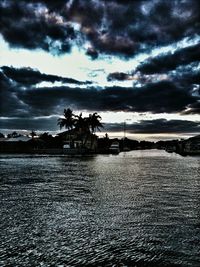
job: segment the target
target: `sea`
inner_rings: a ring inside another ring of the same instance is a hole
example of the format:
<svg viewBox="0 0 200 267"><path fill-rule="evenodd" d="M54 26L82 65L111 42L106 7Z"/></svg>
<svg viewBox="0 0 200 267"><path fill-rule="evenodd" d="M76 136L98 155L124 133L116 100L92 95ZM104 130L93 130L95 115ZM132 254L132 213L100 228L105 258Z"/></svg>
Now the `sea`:
<svg viewBox="0 0 200 267"><path fill-rule="evenodd" d="M26 155L20 154L0 155L0 267L71 267L75 266L98 267L104 266L123 267L129 266L134 267L151 266L149 267L182 266L200 267L200 157L183 157L174 153L170 153L160 150L136 150L138 151L123 152L117 155L68 156L64 155Z"/></svg>

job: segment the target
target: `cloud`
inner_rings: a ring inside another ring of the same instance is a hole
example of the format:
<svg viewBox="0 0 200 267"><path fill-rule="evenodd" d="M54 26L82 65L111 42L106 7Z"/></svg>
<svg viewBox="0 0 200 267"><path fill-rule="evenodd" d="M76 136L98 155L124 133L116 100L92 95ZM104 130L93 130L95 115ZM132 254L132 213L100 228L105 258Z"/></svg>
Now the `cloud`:
<svg viewBox="0 0 200 267"><path fill-rule="evenodd" d="M139 88L126 88L116 86L101 88L90 87L87 89L83 89L76 85L72 88L67 86L47 87L43 87L37 88L28 84L23 84L23 86L11 80L1 72L1 92L3 104L0 111L2 116L24 116L30 117L35 116L45 116L53 114L60 114L64 108L69 106L73 109L77 110L82 109L93 111L120 111L162 113L178 113L185 112L190 107L195 107L198 105L199 95L193 94L193 90L168 81L163 81L155 83L150 83ZM197 108L192 111L198 113L200 112Z"/></svg>
<svg viewBox="0 0 200 267"><path fill-rule="evenodd" d="M183 38L199 32L199 11L196 11L200 4L196 1L117 1L108 1L103 7L102 18L98 17L98 21L93 24L91 20L87 22L87 17L81 15L81 23L86 25L87 31L85 31L87 37L95 48L99 51L110 54L118 54L126 56L130 56L135 54L139 51L147 50L152 47L160 46L180 40ZM99 6L102 1L95 1L99 9L101 10ZM82 4L81 0L76 2L77 3ZM95 2L93 1L87 1L90 3Z"/></svg>
<svg viewBox="0 0 200 267"><path fill-rule="evenodd" d="M181 65L190 64L191 62L200 61L200 44L184 48L178 50L173 53L161 54L159 56L150 58L143 62L142 64L137 67L137 71L139 71L144 74L164 73L168 71L176 69L177 67Z"/></svg>
<svg viewBox="0 0 200 267"><path fill-rule="evenodd" d="M183 48L175 48L175 44L182 39L190 44L189 40L196 40L200 33L200 2L196 0L173 1L161 0L144 1L120 0L101 1L97 0L56 0L5 0L0 2L0 33L9 45L16 48L37 49L42 49L54 55L71 52L72 47L76 46L80 49L84 49L86 54L93 60L102 59L101 55L112 55L126 59L136 56L140 53L149 53L155 48L159 49L166 45L173 47L173 53L167 53L149 58L138 66L137 71L133 70L126 73L125 71L110 73L107 77L107 81L121 81L120 86L106 87L101 86L95 87L88 81L82 82L75 79L46 74L32 68L18 68L3 66L0 71L0 97L1 101L0 116L9 117L10 121L3 120L2 124L17 125L22 128L26 127L31 129L34 124L42 129L42 123L50 128L55 118L44 120L35 118L36 116L60 115L65 107L70 107L77 110L82 109L90 111L119 111L161 113L200 114L199 64L200 58L200 45L198 44ZM196 131L194 122L173 121L171 125L164 119L159 121L144 121L134 125L136 131L149 131L157 127L159 131L167 131L167 126L177 132L176 124L180 126L181 131L185 131L182 125ZM132 88L122 87L122 81L134 79L134 84ZM52 82L52 87L41 87L41 82ZM88 89L81 89L82 84L91 84ZM63 86L55 86L54 82L60 82ZM110 57L105 57L109 61Z"/></svg>
<svg viewBox="0 0 200 267"><path fill-rule="evenodd" d="M84 84L88 84L92 83L88 81L84 82L79 81L71 78L67 78L54 75L52 75L41 73L37 70L36 70L29 68L17 68L4 66L0 68L7 77L12 80L22 84L23 85L34 85L40 83L44 81L54 83L54 82L58 82L74 84L80 85Z"/></svg>
<svg viewBox="0 0 200 267"><path fill-rule="evenodd" d="M5 76L1 71L0 73L0 116L15 116L18 114L22 115L20 116L25 116L29 114L29 107L24 103L17 97L17 89L13 83L6 77ZM1 120L0 122L1 124Z"/></svg>
<svg viewBox="0 0 200 267"><path fill-rule="evenodd" d="M182 114L186 115L191 114L200 114L200 102L196 102L194 103L189 105L188 109L182 112Z"/></svg>
<svg viewBox="0 0 200 267"><path fill-rule="evenodd" d="M59 127L57 125L57 118L55 117L38 118L28 117L24 119L20 118L14 118L10 117L12 118L5 118L1 120L0 130L1 129L10 129L25 130L32 131L30 130L49 131L58 131L59 129Z"/></svg>
<svg viewBox="0 0 200 267"><path fill-rule="evenodd" d="M137 123L127 124L126 127L126 131L129 133L147 133L151 134L164 133L192 133L192 132L196 133L200 132L200 121L177 120L171 120L169 121L165 119L157 119L155 120L142 120ZM105 130L113 132L119 132L123 131L123 124L108 124L106 125L105 126Z"/></svg>
<svg viewBox="0 0 200 267"><path fill-rule="evenodd" d="M87 49L86 55L90 56L90 57L94 60L98 58L98 53L94 48L90 47Z"/></svg>
<svg viewBox="0 0 200 267"><path fill-rule="evenodd" d="M148 1L139 0L137 1L127 1L113 0L109 1L91 0L84 1L76 0L61 1L33 0L22 1L12 0L6 0L0 2L0 30L4 38L11 46L31 49L35 49L39 48L52 53L63 53L70 52L71 46L76 45L83 47L83 44L89 44L92 50L86 50L89 55L94 56L93 50L95 52L95 58L98 53L113 54L123 56L133 56L139 51L148 51L153 47L157 47L181 40L186 37L190 37L200 32L199 22L200 20L200 2L195 0L175 1L158 0Z"/></svg>
<svg viewBox="0 0 200 267"><path fill-rule="evenodd" d="M123 72L113 72L115 73L111 73L107 76L107 80L110 81L118 80L119 81L124 81L129 79L129 75Z"/></svg>
<svg viewBox="0 0 200 267"><path fill-rule="evenodd" d="M2 1L0 4L0 31L6 41L13 47L23 47L29 49L42 49L46 51L50 52L54 54L60 53L69 52L71 48L72 42L75 37L75 32L73 28L69 24L60 22L61 18L57 13L50 11L43 6L39 5L47 1L44 1L24 1L18 1L13 0L9 1Z"/></svg>
<svg viewBox="0 0 200 267"><path fill-rule="evenodd" d="M1 119L0 129L26 129L30 130L34 129L43 130L57 130L56 122L57 116L61 115L64 108L69 107L75 110L102 111L124 111L161 113L173 113L196 114L200 114L199 98L198 94L194 94L194 90L183 87L178 83L176 84L169 81L165 81L154 83L150 83L139 88L124 88L115 86L111 87L100 88L91 87L87 89L80 89L76 83L74 88L65 86L36 88L33 82L28 83L21 81L16 83L17 78L9 77L2 71L0 74L0 95L1 101L0 116L8 118ZM169 133L192 132L197 133L199 130L199 122L179 120L174 120L168 121L164 119L158 120L147 120L127 126L127 131L131 133ZM119 131L123 128L121 124L107 124L104 129L111 131ZM190 79L197 81L198 76L193 74L193 78L184 76L186 80ZM48 116L42 119L41 116ZM36 80L41 78L41 74ZM46 76L42 77L46 79ZM198 87L195 89L198 91ZM53 114L56 116L51 116Z"/></svg>
<svg viewBox="0 0 200 267"><path fill-rule="evenodd" d="M172 133L176 134L177 133L198 133L200 130L200 121L176 120L157 119L155 120L141 120L141 121L126 125L126 132L130 134L153 134L164 133L168 134ZM54 131L58 131L59 127L57 125L57 117L53 116L54 117L46 117L40 118L42 117L26 118L24 125L24 120L21 118L6 118L1 121L3 122L0 129L13 129L13 125L16 129L23 130L25 129L30 131L34 129L34 130L47 131L49 130ZM124 127L123 123L104 123L104 131L113 132L122 132Z"/></svg>
<svg viewBox="0 0 200 267"><path fill-rule="evenodd" d="M184 84L185 84L185 86L189 85L200 84L200 70L198 69L194 70L196 69L192 66L190 66L189 70L185 69L187 70L181 69L176 71L172 76L174 80L176 79L178 81Z"/></svg>

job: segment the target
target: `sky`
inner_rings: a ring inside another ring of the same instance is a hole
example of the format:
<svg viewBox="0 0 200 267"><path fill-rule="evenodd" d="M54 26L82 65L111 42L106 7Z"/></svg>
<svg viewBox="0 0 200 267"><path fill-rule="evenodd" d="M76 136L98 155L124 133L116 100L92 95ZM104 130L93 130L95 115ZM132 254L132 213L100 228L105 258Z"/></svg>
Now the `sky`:
<svg viewBox="0 0 200 267"><path fill-rule="evenodd" d="M195 0L69 0L0 0L0 132L7 133L13 131L29 131L33 130L37 132L47 131L51 133L58 132L57 120L63 113L64 108L70 108L78 115L81 111L85 116L96 111L101 115L104 128L101 135L108 131L110 137L122 137L124 121L126 125L126 136L130 138L152 140L164 139L185 138L196 135L200 133L200 1Z"/></svg>

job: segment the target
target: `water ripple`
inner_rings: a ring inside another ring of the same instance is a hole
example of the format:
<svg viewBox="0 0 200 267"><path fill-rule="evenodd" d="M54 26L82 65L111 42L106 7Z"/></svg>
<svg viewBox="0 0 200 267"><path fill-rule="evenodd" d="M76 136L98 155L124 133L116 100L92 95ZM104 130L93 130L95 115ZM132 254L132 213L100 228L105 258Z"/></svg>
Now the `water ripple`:
<svg viewBox="0 0 200 267"><path fill-rule="evenodd" d="M6 267L10 266L19 267L40 266L44 267L55 266L59 267L82 266L114 266L118 267L165 266L185 266L199 267L200 224L200 158L182 157L177 155L155 150L151 151L135 151L113 156L103 155L88 157L13 155L0 155L0 203L1 207L0 234L0 267Z"/></svg>

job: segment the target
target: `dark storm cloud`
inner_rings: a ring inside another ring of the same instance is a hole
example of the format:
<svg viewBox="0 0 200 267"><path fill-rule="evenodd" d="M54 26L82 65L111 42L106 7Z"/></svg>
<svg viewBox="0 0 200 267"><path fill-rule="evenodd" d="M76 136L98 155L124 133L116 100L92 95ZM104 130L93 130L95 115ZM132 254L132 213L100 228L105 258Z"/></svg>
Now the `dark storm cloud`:
<svg viewBox="0 0 200 267"><path fill-rule="evenodd" d="M28 116L41 116L55 114L59 114L63 108L69 106L73 109L81 109L101 111L131 111L135 112L170 113L183 112L187 110L187 108L197 105L199 99L199 95L192 95L193 91L187 88L181 87L170 82L161 82L149 84L140 88L107 87L103 89L97 89L93 87L86 89L82 89L78 87L74 88L66 87L66 86L46 88L41 88L18 86L1 73L2 81L1 91L4 101L10 101L11 105L7 106L5 103L1 110L1 116L22 116L25 114ZM199 109L196 109L196 113L198 113Z"/></svg>
<svg viewBox="0 0 200 267"><path fill-rule="evenodd" d="M126 125L126 132L129 133L145 134L172 133L196 133L200 132L200 121L175 120L171 120L169 121L165 119L157 119L155 120L141 120L141 121ZM58 117L48 117L44 118L25 118L26 126L26 130L30 130L36 129L41 131L45 131L49 130L54 131L58 130L57 121ZM0 129L13 129L13 124L15 127L15 129L19 129L23 130L25 125L23 120L19 118L11 118L2 120L2 125L0 125ZM104 131L113 132L122 132L124 127L123 123L104 123Z"/></svg>
<svg viewBox="0 0 200 267"><path fill-rule="evenodd" d="M196 102L194 103L189 105L188 109L182 112L182 114L186 115L191 114L200 114L200 102Z"/></svg>
<svg viewBox="0 0 200 267"><path fill-rule="evenodd" d="M51 11L59 11L63 9L64 9L66 3L67 5L67 3L71 1L69 0L55 0L57 1L53 0L30 0L30 2L35 3L44 3L50 10Z"/></svg>
<svg viewBox="0 0 200 267"><path fill-rule="evenodd" d="M187 109L182 111L181 114L200 114L200 70L197 69L193 66L189 66L189 67L185 69L185 70L181 68L178 70L176 70L176 71L172 77L173 78L173 82L178 84L183 87L188 89L195 98L196 96L196 100L195 102L188 105Z"/></svg>
<svg viewBox="0 0 200 267"><path fill-rule="evenodd" d="M16 0L6 0L0 2L0 30L4 38L10 45L18 47L24 47L30 49L40 48L47 51L60 53L69 51L74 42L81 46L84 42L89 41L92 50L88 50L88 54L94 57L94 53L90 53L95 50L95 57L100 53L116 54L120 55L131 56L140 51L148 51L153 47L157 47L177 41L189 36L190 37L200 32L200 4L198 0L175 1L159 0L151 0L125 1L113 0L109 1L91 0L84 1L76 0L69 1L25 0L20 1ZM81 25L79 30L74 30L74 23Z"/></svg>
<svg viewBox="0 0 200 267"><path fill-rule="evenodd" d="M29 114L29 107L18 98L16 93L17 89L16 88L11 81L9 81L7 77L1 72L0 73L0 116L15 116L19 114L22 116L30 115Z"/></svg>
<svg viewBox="0 0 200 267"><path fill-rule="evenodd" d="M57 119L59 119L55 117L39 118L27 117L23 119L21 118L13 118L5 119L1 120L0 129L14 129L12 128L19 130L26 130L33 131L31 130L49 131L47 130L55 131L59 129L59 128L57 125Z"/></svg>
<svg viewBox="0 0 200 267"><path fill-rule="evenodd" d="M192 62L199 61L200 61L200 44L184 48L178 50L173 53L162 54L156 57L148 59L138 66L137 70L145 74L164 73L168 71L176 69L178 66L188 64Z"/></svg>
<svg viewBox="0 0 200 267"><path fill-rule="evenodd" d="M88 48L86 54L92 58L94 60L98 58L98 52L93 48Z"/></svg>
<svg viewBox="0 0 200 267"><path fill-rule="evenodd" d="M37 70L36 70L29 68L17 68L4 66L0 68L3 72L8 78L13 80L19 83L26 85L34 85L43 82L43 81L50 82L52 83L57 81L58 82L75 84L79 85L83 84L87 84L91 83L89 81L83 82L70 78L66 78L54 75L50 75L41 73Z"/></svg>
<svg viewBox="0 0 200 267"><path fill-rule="evenodd" d="M101 4L103 1L87 1L87 7L84 3L84 1L74 1L74 8L71 15L72 19L76 19L76 15L81 22L82 30L93 45L96 50L111 54L118 54L130 56L137 52L157 46L168 44L199 32L200 15L199 2L197 1L167 1L163 0L161 1L105 1L105 5ZM89 17L87 13L90 7L91 11L90 14L95 14Z"/></svg>
<svg viewBox="0 0 200 267"><path fill-rule="evenodd" d="M195 86L200 85L200 77L199 62L193 62L189 64L177 67L176 70L165 72L167 73L161 72L163 73L152 73L147 74L136 71L132 72L132 74L129 73L119 72L110 73L107 77L108 82L109 81L115 81L113 80L122 81L133 80L135 84L139 84L137 85L143 86L146 84L153 83L161 81L169 81L174 84L175 87L182 87L192 91L195 87ZM196 95L200 96L200 89L196 90ZM155 67L157 68L161 65L159 65ZM197 55L198 59L199 55ZM164 61L163 59L163 63L164 65ZM150 73L150 68L149 71Z"/></svg>
<svg viewBox="0 0 200 267"><path fill-rule="evenodd" d="M172 77L183 84L185 84L185 86L197 84L200 84L200 70L196 70L191 68L190 67L188 71L187 69L185 70L181 70L181 69L176 71L174 75ZM200 92L199 93L200 95Z"/></svg>
<svg viewBox="0 0 200 267"><path fill-rule="evenodd" d="M192 132L196 133L200 132L200 121L177 120L176 120L157 119L155 120L142 120L136 123L128 124L126 126L126 131L129 133L159 133L187 133ZM105 130L115 132L119 132L123 131L123 124L105 124Z"/></svg>
<svg viewBox="0 0 200 267"><path fill-rule="evenodd" d="M122 81L127 80L129 77L129 75L125 73L121 72L113 72L115 73L111 73L107 76L107 80L109 81L113 81L115 80Z"/></svg>
<svg viewBox="0 0 200 267"><path fill-rule="evenodd" d="M172 113L195 114L200 114L199 92L197 87L195 92L193 88L182 86L180 82L176 84L168 81L164 81L155 83L150 83L139 88L106 87L101 89L92 87L86 89L82 89L77 86L74 89L66 86L56 87L34 88L34 82L28 83L16 83L17 78L9 79L2 70L0 73L0 95L1 101L0 112L0 116L9 117L10 119L1 120L0 124L0 128L7 128L11 127L23 129L36 129L38 124L38 129L45 130L49 127L54 130L54 126L51 127L50 124L56 121L55 117L48 120L38 119L34 119L35 116L48 116L52 114L58 115L62 114L63 108L70 107L75 110L104 111L124 111L160 113ZM137 132L148 132L151 128L155 132L167 132L167 126L174 132L185 131L182 126L179 127L178 121L173 121L171 125L168 121L157 120L155 124L141 122L141 126L135 125L135 129L129 128ZM198 130L191 121L191 125L187 122L188 130ZM197 77L185 76L185 78L197 81ZM42 129L42 122L44 122L44 126ZM177 122L177 128L175 124Z"/></svg>
<svg viewBox="0 0 200 267"><path fill-rule="evenodd" d="M72 42L75 37L75 33L73 27L67 24L65 25L59 23L56 13L52 13L48 14L48 12L44 10L42 11L40 4L39 6L40 1L19 1L11 0L9 1L2 1L0 4L0 31L5 39L11 46L16 47L24 47L30 49L35 49L40 48L46 51L49 51L53 53L69 52L71 47Z"/></svg>

